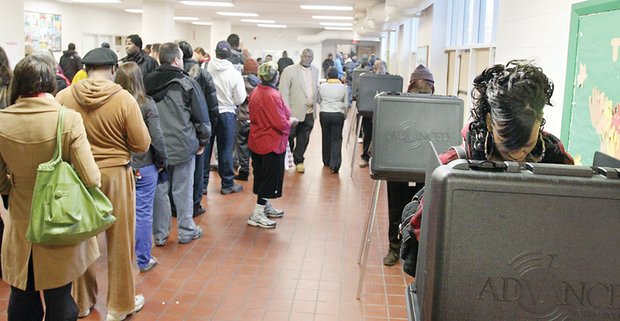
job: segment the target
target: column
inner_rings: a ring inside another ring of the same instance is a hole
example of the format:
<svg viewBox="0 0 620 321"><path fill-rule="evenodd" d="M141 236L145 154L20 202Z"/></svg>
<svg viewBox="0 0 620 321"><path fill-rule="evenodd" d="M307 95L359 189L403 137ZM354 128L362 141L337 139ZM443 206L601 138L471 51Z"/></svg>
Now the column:
<svg viewBox="0 0 620 321"><path fill-rule="evenodd" d="M142 32L140 35L144 44L157 42L161 43L174 41L175 27L174 14L175 16L174 3L166 1L154 0L145 0L143 3L142 26Z"/></svg>
<svg viewBox="0 0 620 321"><path fill-rule="evenodd" d="M4 49L7 54L11 68L13 69L17 62L24 57L24 44L25 40L24 23L24 0L12 0L10 5L5 5L1 11L0 9L0 46Z"/></svg>
<svg viewBox="0 0 620 321"><path fill-rule="evenodd" d="M213 59L215 56L215 49L218 42L222 40L226 40L231 33L231 25L230 20L226 19L213 19L212 21L213 23L210 29L210 47L208 50Z"/></svg>
<svg viewBox="0 0 620 321"><path fill-rule="evenodd" d="M447 93L448 56L445 52L446 44L446 37L447 33L446 28L446 22L448 18L448 0L438 0L433 2L432 21L432 39L429 51L429 68L432 72L435 79L435 94L446 95Z"/></svg>

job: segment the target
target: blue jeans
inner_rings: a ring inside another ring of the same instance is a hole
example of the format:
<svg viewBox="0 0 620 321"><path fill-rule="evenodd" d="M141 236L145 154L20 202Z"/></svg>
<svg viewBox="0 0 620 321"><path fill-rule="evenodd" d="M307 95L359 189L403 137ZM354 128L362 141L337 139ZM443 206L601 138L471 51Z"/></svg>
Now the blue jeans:
<svg viewBox="0 0 620 321"><path fill-rule="evenodd" d="M163 240L167 238L169 234L171 219L171 204L169 194L170 190L176 209L178 228L178 235L179 239L186 238L190 238L195 235L196 225L193 220L193 178L195 167L195 156L183 163L168 166L169 180L157 185L155 196L153 219L153 235L156 240Z"/></svg>
<svg viewBox="0 0 620 321"><path fill-rule="evenodd" d="M212 135L210 139L210 143L206 146L205 157L205 167L209 166L209 161L211 158L214 139L217 139L218 171L221 178L221 188L231 188L234 184L234 179L233 150L235 145L236 125L236 114L227 112L225 113L220 113L215 128L212 128ZM208 186L210 172L208 168L205 168L204 177L204 188Z"/></svg>
<svg viewBox="0 0 620 321"><path fill-rule="evenodd" d="M151 258L152 237L153 215L153 211L155 192L157 185L158 172L155 165L149 165L138 169L140 174L141 178L136 180L136 231L135 236L136 240L135 247L136 255L139 267L143 268L147 266Z"/></svg>

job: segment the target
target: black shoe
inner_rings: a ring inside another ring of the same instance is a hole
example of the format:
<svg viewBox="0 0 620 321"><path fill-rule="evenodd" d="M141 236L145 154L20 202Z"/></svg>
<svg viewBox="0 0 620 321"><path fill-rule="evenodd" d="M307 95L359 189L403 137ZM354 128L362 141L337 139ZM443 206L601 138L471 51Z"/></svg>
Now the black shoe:
<svg viewBox="0 0 620 321"><path fill-rule="evenodd" d="M240 173L234 176L234 178L235 180L248 181L249 175L248 173L240 172Z"/></svg>
<svg viewBox="0 0 620 321"><path fill-rule="evenodd" d="M330 168L330 172L333 174L337 174L339 171L339 169L335 168Z"/></svg>
<svg viewBox="0 0 620 321"><path fill-rule="evenodd" d="M210 171L218 171L218 166L217 164L214 164L210 165Z"/></svg>
<svg viewBox="0 0 620 321"><path fill-rule="evenodd" d="M392 250L389 250L388 254L383 258L383 262L385 266L391 266L395 265L398 261L399 260L399 256L398 253Z"/></svg>
<svg viewBox="0 0 620 321"><path fill-rule="evenodd" d="M199 203L196 207L195 205L194 208L193 217L196 217L201 215L205 213L206 211Z"/></svg>
<svg viewBox="0 0 620 321"><path fill-rule="evenodd" d="M172 217L177 217L176 211L172 211L171 214Z"/></svg>
<svg viewBox="0 0 620 321"><path fill-rule="evenodd" d="M221 189L221 194L226 195L233 193L237 193L243 191L243 186L237 184L233 184L231 187Z"/></svg>

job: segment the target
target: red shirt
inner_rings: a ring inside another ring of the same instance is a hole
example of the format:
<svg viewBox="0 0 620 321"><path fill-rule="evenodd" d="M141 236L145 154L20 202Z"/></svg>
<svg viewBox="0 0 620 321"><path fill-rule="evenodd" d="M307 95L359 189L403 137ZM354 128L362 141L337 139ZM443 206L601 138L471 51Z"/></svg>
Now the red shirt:
<svg viewBox="0 0 620 321"><path fill-rule="evenodd" d="M251 151L257 154L264 155L272 152L277 154L281 154L285 152L291 125L289 119L291 114L289 107L285 104L279 91L272 87L259 84L250 95L248 108L250 116L250 133L248 142L248 146Z"/></svg>

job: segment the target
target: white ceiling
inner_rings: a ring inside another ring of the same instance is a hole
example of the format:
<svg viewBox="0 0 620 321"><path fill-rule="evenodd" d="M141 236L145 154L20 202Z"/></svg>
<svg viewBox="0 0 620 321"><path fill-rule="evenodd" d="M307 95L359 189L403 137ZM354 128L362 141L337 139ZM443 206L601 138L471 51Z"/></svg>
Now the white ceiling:
<svg viewBox="0 0 620 321"><path fill-rule="evenodd" d="M286 25L290 28L312 28L323 29L319 22L324 22L329 20L316 20L312 18L313 15L348 16L353 17L355 11L302 10L299 6L303 4L310 5L330 5L355 6L357 10L360 10L360 4L372 4L381 1L328 0L269 0L265 1L255 0L232 0L234 7L229 8L213 7L191 6L180 4L178 0L165 0L175 3L175 16L192 16L200 18L200 21L209 21L213 19L229 19L233 25L248 26L255 26L255 23L251 23L241 22L241 17L225 17L217 15L216 12L221 11L250 12L256 13L260 16L251 18L252 19L260 19L275 20L277 24L282 24ZM121 4L89 4L87 5L105 8L113 8L119 10L141 8L143 2L152 0L122 0Z"/></svg>

